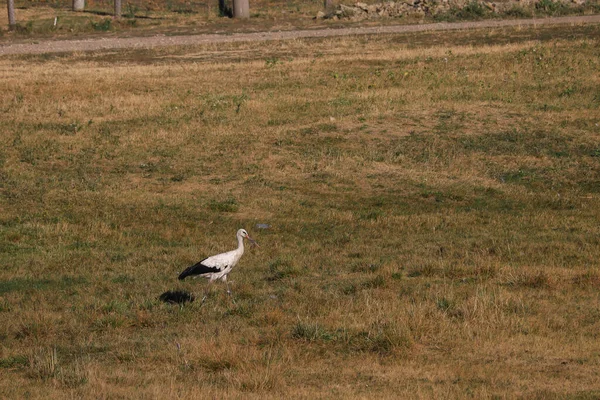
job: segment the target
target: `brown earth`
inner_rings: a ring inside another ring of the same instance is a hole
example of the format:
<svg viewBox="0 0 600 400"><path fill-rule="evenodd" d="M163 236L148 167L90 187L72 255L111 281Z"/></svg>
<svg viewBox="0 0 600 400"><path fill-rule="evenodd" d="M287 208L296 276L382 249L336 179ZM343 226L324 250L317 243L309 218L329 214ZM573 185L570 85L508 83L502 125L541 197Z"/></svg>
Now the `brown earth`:
<svg viewBox="0 0 600 400"><path fill-rule="evenodd" d="M249 33L239 33L226 35L218 34L211 34L166 36L162 35L147 37L110 38L75 40L40 40L33 43L17 43L0 45L0 56L14 54L35 54L69 52L106 50L111 49L144 49L163 46L170 46L193 45L209 43L243 42L252 41L283 40L302 38L317 38L339 36L382 34L468 29L520 26L531 26L561 24L581 24L600 23L600 15L589 15L585 16L572 16L538 19L500 20L487 20L472 22L442 23L406 25L396 25L373 27L362 27L309 30L272 31Z"/></svg>

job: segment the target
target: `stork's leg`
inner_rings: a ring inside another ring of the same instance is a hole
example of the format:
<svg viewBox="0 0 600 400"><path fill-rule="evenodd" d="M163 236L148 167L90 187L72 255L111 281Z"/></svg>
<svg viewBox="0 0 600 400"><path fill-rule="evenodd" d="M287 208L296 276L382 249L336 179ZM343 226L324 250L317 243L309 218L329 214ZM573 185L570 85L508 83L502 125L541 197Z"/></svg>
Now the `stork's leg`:
<svg viewBox="0 0 600 400"><path fill-rule="evenodd" d="M226 283L227 290L227 294L231 297L233 303L235 304L235 299L234 301L233 296L230 288L229 283L227 280L227 276L226 275L222 277L221 280Z"/></svg>
<svg viewBox="0 0 600 400"><path fill-rule="evenodd" d="M231 295L231 291L229 286L229 282L227 281L227 277L226 275L222 277L221 280L226 283L227 291L228 294Z"/></svg>
<svg viewBox="0 0 600 400"><path fill-rule="evenodd" d="M204 302L207 298L210 292L212 285L212 280L209 280L209 281L204 291L204 294L201 302L204 303Z"/></svg>

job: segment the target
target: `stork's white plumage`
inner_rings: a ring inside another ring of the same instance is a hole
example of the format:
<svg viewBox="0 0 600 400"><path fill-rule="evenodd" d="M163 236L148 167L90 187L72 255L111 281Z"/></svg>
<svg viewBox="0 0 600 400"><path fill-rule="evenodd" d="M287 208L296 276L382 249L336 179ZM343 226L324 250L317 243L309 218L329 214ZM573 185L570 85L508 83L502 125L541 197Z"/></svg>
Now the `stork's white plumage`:
<svg viewBox="0 0 600 400"><path fill-rule="evenodd" d="M239 229L236 235L238 243L238 247L234 250L212 256L205 259L191 266L185 270L179 275L178 279L183 280L188 277L203 277L209 280L209 284L218 279L220 279L227 284L227 293L231 294L227 280L227 276L239 261L244 252L244 237L256 246L257 244L248 234L245 229ZM206 298L206 293L202 300L203 302Z"/></svg>

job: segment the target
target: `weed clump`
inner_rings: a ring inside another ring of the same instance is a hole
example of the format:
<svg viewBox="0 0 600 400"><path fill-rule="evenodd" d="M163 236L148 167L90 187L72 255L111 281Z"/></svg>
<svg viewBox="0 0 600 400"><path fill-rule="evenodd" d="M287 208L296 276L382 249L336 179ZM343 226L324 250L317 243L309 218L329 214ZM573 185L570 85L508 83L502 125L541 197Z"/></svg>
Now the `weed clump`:
<svg viewBox="0 0 600 400"><path fill-rule="evenodd" d="M91 21L91 25L93 29L93 30L107 32L105 31L110 31L112 27L112 19L110 18L106 18L99 22Z"/></svg>
<svg viewBox="0 0 600 400"><path fill-rule="evenodd" d="M229 213L237 212L239 208L239 203L238 205L236 198L230 197L222 201L214 200L209 201L209 208L213 211Z"/></svg>
<svg viewBox="0 0 600 400"><path fill-rule="evenodd" d="M539 289L550 288L552 284L552 281L550 277L546 272L542 270L536 271L520 271L516 273L510 274L505 281L505 285L516 287L521 287L533 289Z"/></svg>
<svg viewBox="0 0 600 400"><path fill-rule="evenodd" d="M307 323L300 321L292 328L291 337L295 339L322 345L343 353L372 353L385 356L397 353L399 351L406 351L411 347L413 342L409 335L391 324L378 322L374 323L367 329L358 330L345 328L340 328L332 330L328 329L317 323Z"/></svg>
<svg viewBox="0 0 600 400"><path fill-rule="evenodd" d="M51 349L41 349L35 350L29 358L29 363L28 374L30 378L46 381L54 381L63 387L72 389L87 384L88 380L88 373L80 359L68 363L59 358L57 348Z"/></svg>
<svg viewBox="0 0 600 400"><path fill-rule="evenodd" d="M548 15L557 15L561 13L565 7L562 2L553 0L539 0L535 5L536 10L540 11Z"/></svg>
<svg viewBox="0 0 600 400"><path fill-rule="evenodd" d="M475 0L471 0L462 7L453 6L446 11L442 11L435 14L434 19L438 21L452 22L462 20L474 20L483 18L490 14L481 2Z"/></svg>
<svg viewBox="0 0 600 400"><path fill-rule="evenodd" d="M290 260L285 259L281 258L278 258L269 263L267 276L264 278L268 281L272 282L279 281L283 280L287 278L298 276L300 272L292 263Z"/></svg>
<svg viewBox="0 0 600 400"><path fill-rule="evenodd" d="M13 356L1 359L0 360L0 368L10 369L17 368L22 368L28 365L29 365L29 359L27 356L21 355L17 355L19 356Z"/></svg>

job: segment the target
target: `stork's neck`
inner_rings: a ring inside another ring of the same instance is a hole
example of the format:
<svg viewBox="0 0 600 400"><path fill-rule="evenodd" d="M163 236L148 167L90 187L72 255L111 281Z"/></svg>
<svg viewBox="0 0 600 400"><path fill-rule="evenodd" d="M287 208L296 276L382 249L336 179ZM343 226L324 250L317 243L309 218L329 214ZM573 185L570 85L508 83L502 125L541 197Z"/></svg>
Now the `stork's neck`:
<svg viewBox="0 0 600 400"><path fill-rule="evenodd" d="M241 235L237 235L238 245L236 251L241 254L239 255L243 254L244 250L244 239Z"/></svg>

